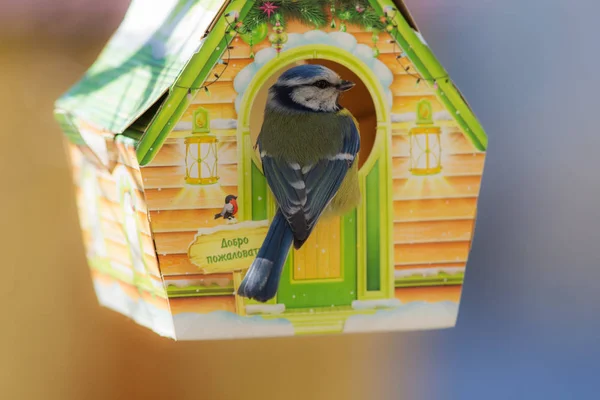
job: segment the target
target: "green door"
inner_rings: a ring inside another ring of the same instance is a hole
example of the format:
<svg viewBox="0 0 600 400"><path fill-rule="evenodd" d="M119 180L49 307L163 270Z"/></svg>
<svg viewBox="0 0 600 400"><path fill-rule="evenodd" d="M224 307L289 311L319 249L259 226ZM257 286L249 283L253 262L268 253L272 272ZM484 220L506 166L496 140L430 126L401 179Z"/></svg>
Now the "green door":
<svg viewBox="0 0 600 400"><path fill-rule="evenodd" d="M357 213L355 209L343 217L330 218L319 221L309 239L300 250L292 250L286 263L280 284L277 302L285 304L286 308L324 307L350 305L357 297Z"/></svg>
<svg viewBox="0 0 600 400"><path fill-rule="evenodd" d="M300 250L291 249L282 274L277 297L272 303L285 304L286 308L323 307L350 305L357 297L357 211L355 210L342 217L329 218L319 221L309 239ZM251 168L252 189L251 193L252 201L252 220L263 220L275 211L272 197L268 189L264 176L253 162ZM269 207L272 212L268 212Z"/></svg>

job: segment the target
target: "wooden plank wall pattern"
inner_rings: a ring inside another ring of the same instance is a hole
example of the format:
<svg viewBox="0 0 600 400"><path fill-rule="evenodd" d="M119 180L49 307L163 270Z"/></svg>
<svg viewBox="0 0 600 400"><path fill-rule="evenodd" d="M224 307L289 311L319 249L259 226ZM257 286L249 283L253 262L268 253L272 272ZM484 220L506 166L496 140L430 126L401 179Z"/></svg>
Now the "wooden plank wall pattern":
<svg viewBox="0 0 600 400"><path fill-rule="evenodd" d="M443 171L441 175L430 178L419 178L411 176L409 169L410 146L407 127L394 123L392 142L393 183L394 255L396 269L435 267L439 266L452 267L465 265L473 233L477 197L486 154L475 151L456 124L446 121L442 133ZM237 144L234 136L219 137L219 161L220 189L201 191L195 196L184 196L181 192L194 191L183 184L185 148L182 139L171 136L151 163L141 169L149 212L162 271L167 276L198 274L198 269L187 260L186 252L199 226L216 226L213 216L222 208L224 194L237 194L237 173L236 158ZM416 78L405 70L416 71L406 57L399 60L395 56L400 53L387 33L380 33L377 45L381 52L379 59L387 65L395 76L391 88L393 97L392 114L415 113L418 101L425 98L431 102L434 112L446 111L426 82L416 86ZM232 84L236 74L253 61L250 57L250 47L237 37L233 43L228 67L219 80L210 86L210 97L200 91L180 121L191 123L194 109L202 107L208 110L212 119L237 119L233 102L237 95ZM372 34L360 32L358 27L349 25L347 31L354 34L358 42L373 47ZM305 28L292 21L285 30L290 33L304 32ZM266 41L254 46L254 53L271 45ZM221 73L224 67L217 65L213 72Z"/></svg>
<svg viewBox="0 0 600 400"><path fill-rule="evenodd" d="M133 271L133 267L127 241L122 223L123 213L121 208L115 180L109 170L96 169L98 180L98 187L100 195L98 199L98 217L101 225L101 229L108 258L120 268L125 268ZM162 280L154 247L143 194L139 169L131 158L135 153L132 146L119 144L119 160L128 162L127 168L134 180L137 213L144 261L149 275L157 287L162 286ZM78 208L82 221L84 221L91 217L86 215L86 201L80 181L83 165L87 161L77 146L68 144ZM93 240L93 234L87 228L88 223L82 225L84 242L87 248L91 248Z"/></svg>

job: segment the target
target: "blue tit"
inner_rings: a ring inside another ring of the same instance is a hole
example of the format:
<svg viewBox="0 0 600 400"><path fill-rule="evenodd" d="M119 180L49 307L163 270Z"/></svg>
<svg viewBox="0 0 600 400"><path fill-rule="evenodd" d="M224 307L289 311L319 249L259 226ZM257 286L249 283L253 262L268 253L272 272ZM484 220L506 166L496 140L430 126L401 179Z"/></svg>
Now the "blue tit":
<svg viewBox="0 0 600 400"><path fill-rule="evenodd" d="M291 246L299 250L309 237L316 224L323 215L342 215L356 207L360 200L357 157L360 147L358 124L350 112L339 105L340 94L353 88L354 83L342 79L333 71L320 65L300 65L285 71L269 90L263 123L257 142L264 174L278 206L265 239L238 290L238 295L264 302L274 297L277 291L283 267Z"/></svg>

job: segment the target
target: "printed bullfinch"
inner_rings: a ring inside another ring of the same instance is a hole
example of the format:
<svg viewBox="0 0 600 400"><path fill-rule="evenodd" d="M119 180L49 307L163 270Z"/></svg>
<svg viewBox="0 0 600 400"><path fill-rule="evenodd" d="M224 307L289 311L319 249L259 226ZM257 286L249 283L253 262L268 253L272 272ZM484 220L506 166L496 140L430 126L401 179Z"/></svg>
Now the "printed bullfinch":
<svg viewBox="0 0 600 400"><path fill-rule="evenodd" d="M215 215L215 219L221 218L221 217L227 220L233 220L238 210L237 200L237 196L232 195L228 195L225 199L225 204L221 212Z"/></svg>

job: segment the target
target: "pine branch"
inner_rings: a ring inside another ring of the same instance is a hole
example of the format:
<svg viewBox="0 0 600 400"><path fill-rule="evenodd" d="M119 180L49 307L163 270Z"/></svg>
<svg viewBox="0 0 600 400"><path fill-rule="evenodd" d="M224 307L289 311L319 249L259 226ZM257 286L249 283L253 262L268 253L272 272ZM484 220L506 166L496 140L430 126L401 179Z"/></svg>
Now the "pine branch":
<svg viewBox="0 0 600 400"><path fill-rule="evenodd" d="M381 22L380 17L374 9L370 5L368 1L360 0L357 1L341 0L336 5L336 16L347 23L357 25L367 30L375 29L376 30L381 30L385 28L385 24ZM362 12L357 11L357 6L361 6Z"/></svg>
<svg viewBox="0 0 600 400"><path fill-rule="evenodd" d="M281 2L281 7L284 11L286 17L292 20L296 20L308 25L313 25L318 28L321 27L327 23L327 16L325 12L325 2L321 0L299 0L295 2L291 2L290 0L285 0Z"/></svg>
<svg viewBox="0 0 600 400"><path fill-rule="evenodd" d="M325 26L330 19L329 10L332 4L335 8L334 16L348 24L354 24L368 30L381 30L385 28L385 24L381 22L380 17L370 5L369 0L271 0L270 2L279 7L270 17L259 8L268 0L261 1L256 1L244 20L244 30L249 31L254 29L259 25L265 23L274 25L278 22L285 28L287 21L295 20L305 25L312 26L319 28ZM361 8L362 12L357 11L358 6Z"/></svg>

